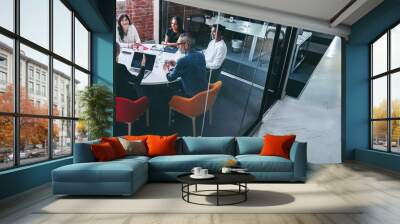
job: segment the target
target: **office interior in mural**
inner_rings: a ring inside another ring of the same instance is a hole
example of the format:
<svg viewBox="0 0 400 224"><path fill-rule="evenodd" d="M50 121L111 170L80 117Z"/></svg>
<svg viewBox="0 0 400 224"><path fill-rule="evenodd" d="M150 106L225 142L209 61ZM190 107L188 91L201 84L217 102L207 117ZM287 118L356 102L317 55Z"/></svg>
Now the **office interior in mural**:
<svg viewBox="0 0 400 224"><path fill-rule="evenodd" d="M181 136L232 136L247 135L277 101L285 97L299 98L306 87L313 71L332 40L333 36L244 17L175 3L170 1L117 0L116 27L116 41L120 48L116 58L117 68L114 78L114 92L117 97L129 98L140 109L133 112L137 114L127 122L116 110L115 135L127 135L129 126L132 134L168 134L177 133ZM177 74L172 78L167 75L182 65L166 66L171 61L181 61L184 57L203 68L205 72L199 78L197 73L190 70L178 69L181 74ZM188 57L190 53L181 51L177 42L178 36L184 32L192 40L191 51L204 55L202 60L194 56ZM141 63L145 68L144 74L140 75ZM118 64L126 66L127 73ZM135 76L129 79L124 76ZM121 105L120 101L115 103Z"/></svg>

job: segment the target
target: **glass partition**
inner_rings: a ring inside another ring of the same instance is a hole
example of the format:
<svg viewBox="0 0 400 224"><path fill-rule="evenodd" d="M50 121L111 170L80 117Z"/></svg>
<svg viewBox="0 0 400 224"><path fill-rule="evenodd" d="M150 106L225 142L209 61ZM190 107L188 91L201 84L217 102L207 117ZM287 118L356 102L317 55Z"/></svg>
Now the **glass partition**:
<svg viewBox="0 0 400 224"><path fill-rule="evenodd" d="M228 136L244 135L260 118L268 71L277 30L277 25L271 23L189 6L160 0L158 25L154 19L154 2L144 6L135 5L132 0L118 0L117 4L116 23L116 41L118 45L116 55L116 71L114 80L116 97L128 98L134 101L146 96L150 103L148 123L144 113L138 115L132 123L131 134L170 134L177 133L181 136ZM119 112L116 110L115 135L124 135L128 133L128 122L118 117ZM159 27L159 38L148 38L150 32L143 29L143 22L149 27ZM282 34L278 36L283 40L286 28L278 28ZM283 46L277 50L285 50ZM144 69L141 74L141 64ZM141 12L147 9L147 13Z"/></svg>

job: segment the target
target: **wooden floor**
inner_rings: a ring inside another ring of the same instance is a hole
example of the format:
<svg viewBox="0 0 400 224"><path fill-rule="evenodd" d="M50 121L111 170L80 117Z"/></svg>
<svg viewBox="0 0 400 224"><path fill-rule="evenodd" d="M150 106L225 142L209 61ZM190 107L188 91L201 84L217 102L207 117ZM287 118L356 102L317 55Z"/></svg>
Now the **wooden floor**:
<svg viewBox="0 0 400 224"><path fill-rule="evenodd" d="M309 173L309 178L308 182L316 183L333 192L350 203L353 201L362 202L367 205L363 208L361 213L353 214L232 214L128 214L35 214L34 211L47 202L54 200L49 186L44 186L9 199L0 202L0 223L5 223L9 224L14 223L42 224L59 223L79 223L90 224L94 223L119 224L127 224L131 223L144 224L198 224L217 224L222 223L237 224L270 223L268 224L281 223L302 223L306 224L321 223L363 223L396 224L400 223L400 174L390 172L356 163L346 163L348 164L325 165L311 166Z"/></svg>

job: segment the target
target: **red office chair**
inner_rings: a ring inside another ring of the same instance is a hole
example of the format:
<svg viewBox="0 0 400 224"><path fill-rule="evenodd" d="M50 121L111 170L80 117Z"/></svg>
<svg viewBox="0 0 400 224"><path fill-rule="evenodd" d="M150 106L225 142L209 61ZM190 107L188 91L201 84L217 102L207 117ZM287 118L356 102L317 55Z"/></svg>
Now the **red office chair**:
<svg viewBox="0 0 400 224"><path fill-rule="evenodd" d="M120 97L116 97L116 120L117 122L126 123L128 126L128 135L131 135L131 131L132 123L136 120L143 114L146 112L146 125L149 126L149 105L150 103L148 97L144 96L136 100L131 100L127 98Z"/></svg>

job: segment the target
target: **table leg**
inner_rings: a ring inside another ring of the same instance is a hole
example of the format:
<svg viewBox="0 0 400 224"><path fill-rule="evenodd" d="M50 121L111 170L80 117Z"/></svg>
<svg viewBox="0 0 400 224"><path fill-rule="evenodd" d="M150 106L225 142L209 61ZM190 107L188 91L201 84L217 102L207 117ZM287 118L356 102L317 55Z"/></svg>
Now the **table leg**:
<svg viewBox="0 0 400 224"><path fill-rule="evenodd" d="M247 183L245 183L245 201L247 201L247 194L248 190L247 187Z"/></svg>
<svg viewBox="0 0 400 224"><path fill-rule="evenodd" d="M217 206L219 206L219 184L217 184Z"/></svg>
<svg viewBox="0 0 400 224"><path fill-rule="evenodd" d="M198 191L197 184L195 184L195 192L197 192Z"/></svg>

